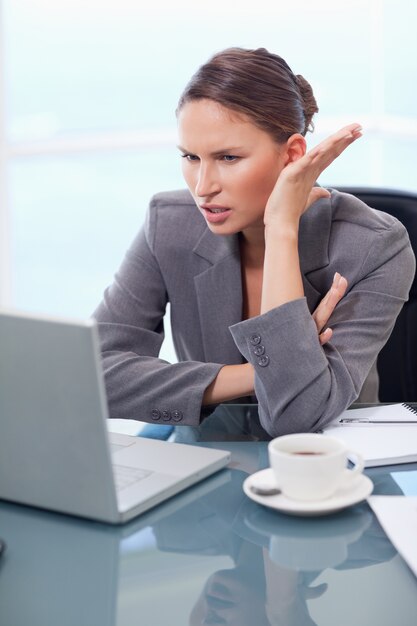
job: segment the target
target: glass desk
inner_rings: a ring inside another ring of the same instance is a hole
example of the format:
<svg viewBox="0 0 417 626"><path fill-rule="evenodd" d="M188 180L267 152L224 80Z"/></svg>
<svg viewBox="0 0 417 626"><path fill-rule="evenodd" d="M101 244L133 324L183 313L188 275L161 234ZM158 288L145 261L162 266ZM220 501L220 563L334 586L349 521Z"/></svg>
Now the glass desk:
<svg viewBox="0 0 417 626"><path fill-rule="evenodd" d="M7 542L7 548L0 560L0 625L5 626L166 626L205 625L250 626L345 626L355 624L359 626L415 626L417 622L417 581L385 535L366 502L336 514L320 518L296 518L263 508L247 498L242 490L242 483L248 474L268 466L267 443L263 441L218 441L196 444L232 450L232 460L229 467L124 526L115 527L0 502L0 536ZM374 483L374 494L396 494L417 495L417 463L366 470Z"/></svg>

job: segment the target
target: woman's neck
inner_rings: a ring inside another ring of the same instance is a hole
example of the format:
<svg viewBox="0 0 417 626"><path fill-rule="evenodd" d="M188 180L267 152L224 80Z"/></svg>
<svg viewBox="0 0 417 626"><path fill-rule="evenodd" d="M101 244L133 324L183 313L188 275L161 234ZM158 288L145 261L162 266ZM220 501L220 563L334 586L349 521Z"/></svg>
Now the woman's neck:
<svg viewBox="0 0 417 626"><path fill-rule="evenodd" d="M262 228L255 227L242 231L239 235L239 239L240 251L242 260L247 267L258 268L263 266L265 250L264 226L260 227Z"/></svg>

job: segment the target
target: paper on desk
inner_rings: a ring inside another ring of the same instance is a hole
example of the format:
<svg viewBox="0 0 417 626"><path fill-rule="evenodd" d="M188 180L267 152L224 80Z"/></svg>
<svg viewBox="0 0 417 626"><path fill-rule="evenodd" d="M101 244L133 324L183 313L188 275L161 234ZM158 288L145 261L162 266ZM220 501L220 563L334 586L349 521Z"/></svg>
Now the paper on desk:
<svg viewBox="0 0 417 626"><path fill-rule="evenodd" d="M323 434L341 439L350 450L360 453L364 458L366 467L380 466L385 465L417 462L417 424L384 424L357 423L353 424L338 424L325 429Z"/></svg>
<svg viewBox="0 0 417 626"><path fill-rule="evenodd" d="M417 497L397 496L370 496L367 501L376 515L380 523L391 542L416 576L417 576Z"/></svg>

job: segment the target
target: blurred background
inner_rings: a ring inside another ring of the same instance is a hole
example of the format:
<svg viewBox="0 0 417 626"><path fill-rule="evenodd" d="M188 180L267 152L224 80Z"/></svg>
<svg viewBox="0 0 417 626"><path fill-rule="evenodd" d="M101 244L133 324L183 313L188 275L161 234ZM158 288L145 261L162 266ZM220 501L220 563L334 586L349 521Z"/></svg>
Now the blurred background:
<svg viewBox="0 0 417 626"><path fill-rule="evenodd" d="M184 0L151 2L133 0L0 0L0 304L28 310L66 316L85 317L91 314L118 267L127 248L142 223L150 197L158 191L183 187L176 137L175 107L180 93L193 72L215 52L229 46L264 47L284 57L295 73L302 73L312 85L320 108L314 133L308 137L310 147L345 123L356 121L363 123L365 135L325 172L320 181L323 185L374 185L417 191L417 36L417 3L382 0L314 0L275 1L265 0L211 0L207 3Z"/></svg>

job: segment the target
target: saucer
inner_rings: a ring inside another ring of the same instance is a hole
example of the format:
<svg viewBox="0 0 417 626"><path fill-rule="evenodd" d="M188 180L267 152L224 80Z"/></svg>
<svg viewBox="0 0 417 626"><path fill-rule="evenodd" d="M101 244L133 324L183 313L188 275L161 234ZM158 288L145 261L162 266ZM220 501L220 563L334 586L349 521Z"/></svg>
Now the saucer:
<svg viewBox="0 0 417 626"><path fill-rule="evenodd" d="M362 474L357 477L352 486L338 490L334 495L323 500L313 501L299 501L291 499L281 494L270 496L263 496L253 493L250 488L253 485L259 487L275 487L276 483L273 471L270 467L250 475L243 483L243 490L248 497L259 504L279 511L290 515L311 516L319 516L334 513L365 500L371 493L373 489L373 483L368 477Z"/></svg>
<svg viewBox="0 0 417 626"><path fill-rule="evenodd" d="M344 515L333 515L296 518L292 515L278 515L273 511L264 507L250 506L244 519L244 523L252 532L254 537L259 536L258 543L268 543L268 549L270 558L275 564L290 570L303 571L321 571L330 567L335 567L355 558L350 546L358 543L372 523L373 515L369 507L354 507L346 511Z"/></svg>

